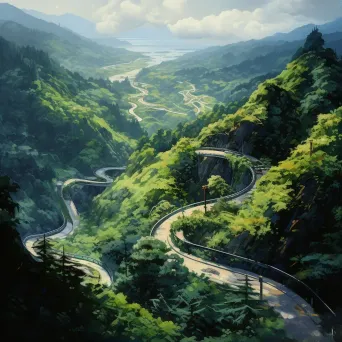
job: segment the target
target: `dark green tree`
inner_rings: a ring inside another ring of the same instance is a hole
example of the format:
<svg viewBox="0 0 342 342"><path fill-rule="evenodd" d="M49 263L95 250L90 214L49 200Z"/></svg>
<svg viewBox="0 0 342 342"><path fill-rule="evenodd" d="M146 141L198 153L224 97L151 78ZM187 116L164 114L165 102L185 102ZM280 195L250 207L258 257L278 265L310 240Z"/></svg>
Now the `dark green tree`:
<svg viewBox="0 0 342 342"><path fill-rule="evenodd" d="M211 197L214 198L227 196L232 193L233 193L233 191L232 187L228 184L226 182L222 177L217 175L214 175L209 178L208 182L209 192Z"/></svg>
<svg viewBox="0 0 342 342"><path fill-rule="evenodd" d="M322 33L317 29L319 28L315 28L308 36L304 45L304 53L311 51L318 52L320 52L324 50L324 47L325 41L324 41Z"/></svg>
<svg viewBox="0 0 342 342"><path fill-rule="evenodd" d="M81 266L72 261L72 259L68 256L66 254L63 246L63 250L60 256L56 255L55 268L56 274L62 282L64 286L71 290L82 290L81 285L84 280L86 274L85 273Z"/></svg>
<svg viewBox="0 0 342 342"><path fill-rule="evenodd" d="M315 28L307 37L304 46L298 49L298 50L295 54L292 59L294 60L298 58L302 55L309 52L321 53L321 52L325 51L324 47L325 43L322 33L317 29L319 28Z"/></svg>
<svg viewBox="0 0 342 342"><path fill-rule="evenodd" d="M3 247L1 249L1 254L2 260L6 260L3 272L9 276L17 271L17 270L26 258L22 246L18 232L16 231L16 227L19 222L16 218L16 213L19 209L18 204L13 200L12 195L19 190L19 186L11 181L9 177L5 176L6 177L0 177L0 238L3 243Z"/></svg>
<svg viewBox="0 0 342 342"><path fill-rule="evenodd" d="M34 243L34 249L37 254L38 257L42 263L43 269L43 276L44 278L54 273L55 272L56 264L56 259L54 255L53 254L53 250L52 245L50 240L46 238L44 234L43 238Z"/></svg>

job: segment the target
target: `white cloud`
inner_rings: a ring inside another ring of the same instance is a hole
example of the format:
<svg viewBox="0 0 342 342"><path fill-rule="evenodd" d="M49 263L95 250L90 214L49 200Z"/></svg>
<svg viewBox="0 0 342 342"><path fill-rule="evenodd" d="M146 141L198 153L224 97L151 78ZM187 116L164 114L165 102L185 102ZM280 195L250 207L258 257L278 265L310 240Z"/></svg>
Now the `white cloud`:
<svg viewBox="0 0 342 342"><path fill-rule="evenodd" d="M187 0L142 0L138 1L130 0L112 0L102 7L95 13L95 17L98 21L97 27L100 32L105 33L116 33L142 25L144 23L150 23L160 25L165 25L177 21L182 14L182 10Z"/></svg>
<svg viewBox="0 0 342 342"><path fill-rule="evenodd" d="M167 9L179 11L183 10L187 1L185 0L164 0L163 2L163 6Z"/></svg>
<svg viewBox="0 0 342 342"><path fill-rule="evenodd" d="M237 37L241 39L260 38L281 31L288 31L297 26L313 22L318 23L336 18L341 10L341 0L252 0L255 7L251 8L251 1L243 0L122 0L110 0L107 4L101 7L96 13L97 27L100 32L116 34L148 23L159 25L167 25L174 35L183 38L218 38L227 40L231 37Z"/></svg>
<svg viewBox="0 0 342 342"><path fill-rule="evenodd" d="M191 17L180 19L176 23L167 25L176 36L184 38L216 38L229 39L230 35L242 39L261 38L276 32L285 32L290 30L297 26L313 22L317 23L334 18L341 7L341 2L338 0L325 0L324 3L320 0L271 0L266 6L251 10L238 10L236 9L223 11L219 14L206 16L200 19L195 19Z"/></svg>

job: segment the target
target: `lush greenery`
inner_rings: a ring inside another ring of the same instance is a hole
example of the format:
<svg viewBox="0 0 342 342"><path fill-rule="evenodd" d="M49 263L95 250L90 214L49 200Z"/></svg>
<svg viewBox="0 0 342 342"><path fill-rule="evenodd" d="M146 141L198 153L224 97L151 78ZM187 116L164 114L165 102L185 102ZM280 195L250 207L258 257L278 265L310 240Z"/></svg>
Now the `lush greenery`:
<svg viewBox="0 0 342 342"><path fill-rule="evenodd" d="M168 150L168 145L152 147L150 142L146 143L141 151L134 152L130 158L129 166L126 173L118 178L110 189L106 190L102 196L96 198L92 207L91 214L82 222L78 230L81 234L75 234L67 239L67 249L75 252L88 250L93 252L96 257L101 256L103 252L109 250L113 240L120 240L129 236L144 236L148 235L152 225L159 217L182 205L188 199L200 194L200 185L198 185L197 166L197 158L195 154L196 144L185 138L170 150L162 153L160 149ZM165 136L156 134L155 141L165 141ZM110 255L104 254L104 258L112 262Z"/></svg>
<svg viewBox="0 0 342 342"><path fill-rule="evenodd" d="M209 214L195 213L194 217L178 221L173 229L183 230L189 240L246 254L261 260L272 263L298 275L323 292L334 293L341 282L338 244L340 231L339 222L339 141L341 106L342 65L332 49L324 48L322 37L318 31L312 31L304 50L298 50L296 57L280 75L261 84L244 105L239 109L224 114L225 107L216 106L213 112L201 115L197 121L179 126L175 132L160 130L150 138L144 137L139 141L138 150L132 154L126 174L120 177L109 190L95 199L91 212L83 222L82 227L67 243L68 249L84 249L111 262L113 269L118 270L120 279L130 275L136 264L130 268L128 260L135 260L134 243L140 236L147 235L151 227L161 216L186 203L201 198L201 185L206 184L212 175L210 171L215 169L215 182L211 179L210 183L219 183L218 190L223 189L224 174L217 173L223 165L213 168L212 164L226 162L230 169L237 169L235 176L230 178L236 188L247 185L250 180L242 170L249 162L245 159L230 156L228 161L197 160L195 149L202 145L229 147L258 157L275 166L261 180L251 198L241 208L219 202ZM336 309L341 304L327 295L327 300ZM116 266L117 250L121 251L121 267ZM309 139L313 140L314 150L310 158ZM122 259L123 250L129 251L127 255ZM229 104L226 109L234 108L233 104ZM207 126L198 133L202 124Z"/></svg>
<svg viewBox="0 0 342 342"><path fill-rule="evenodd" d="M173 129L180 123L184 123L195 119L198 114L205 112L213 107L215 100L211 97L202 95L196 96L196 88L188 82L178 82L174 89L166 84L167 89L163 89L165 81L167 83L168 76L160 77L157 75L151 75L149 82L154 84L139 83L135 82L135 86L139 94L130 94L127 98L129 102L134 103L137 107L134 111L142 120L140 123L145 130L151 135L161 128L166 128Z"/></svg>
<svg viewBox="0 0 342 342"><path fill-rule="evenodd" d="M281 160L301 141L307 137L309 129L313 126L317 119L317 114L326 113L339 107L342 103L341 99L342 91L341 83L342 79L342 67L334 52L330 49L324 49L321 41L321 50L317 51L313 50L303 54L297 59L290 63L285 71L275 78L264 82L252 95L247 103L233 115L229 115L215 123L203 129L200 135L200 140L205 144L215 144L220 138L214 135L224 133L228 135L229 145L232 149L242 150L257 157L268 157L275 161ZM321 36L317 33L317 39L321 40Z"/></svg>
<svg viewBox="0 0 342 342"><path fill-rule="evenodd" d="M123 294L115 294L109 290L85 281L85 273L74 264L69 258L64 255L59 258L52 255L49 241L43 240L37 245L37 250L42 262L35 262L23 249L19 235L16 231L16 226L19 222L15 217L18 207L11 197L11 193L15 192L18 188L16 184L11 183L8 177L0 177L0 235L5 247L1 249L1 258L8 261L4 264L4 272L7 278L2 283L3 291L1 297L1 315L6 329L2 330L1 336L12 341L33 340L70 341L105 341L112 339L123 341L137 341L141 342L160 341L175 341L180 339L179 327L168 321L163 321L159 318L154 318L151 313L137 304L130 304Z"/></svg>
<svg viewBox="0 0 342 342"><path fill-rule="evenodd" d="M102 67L133 61L142 56L140 53L132 52L124 49L114 48L98 44L71 31L53 23L38 19L9 4L0 4L0 36L21 46L31 46L46 52L69 70L81 73L86 76L105 75Z"/></svg>
<svg viewBox="0 0 342 342"><path fill-rule="evenodd" d="M122 99L122 93L130 85L126 82L117 84L102 80L85 79L60 67L44 53L33 48L19 48L0 38L0 146L1 173L9 175L21 184L21 190L16 196L21 206L21 234L28 229L42 231L56 227L61 221L53 183L56 178L63 179L82 173L90 175L95 168L111 165L124 166L135 145L135 140L142 135L142 130L137 122L127 117L120 107L130 107Z"/></svg>
<svg viewBox="0 0 342 342"><path fill-rule="evenodd" d="M63 253L58 257L51 251L51 243L44 238L35 247L41 262L36 262L24 251L18 234L15 229L18 221L15 217L18 207L10 195L18 189L7 177L0 177L0 214L1 236L4 246L1 257L8 261L4 270L8 276L2 298L1 315L7 328L3 335L13 341L19 341L25 338L32 339L49 339L53 341L106 341L111 340L146 342L153 341L201 341L203 336L214 336L209 341L244 341L244 336L260 341L277 337L278 341L288 341L282 329L282 322L273 311L258 299L247 278L235 289L210 283L205 278L198 278L189 273L178 256L165 254L169 251L162 242L149 238L142 239L134 246L132 255L121 258L119 271L114 286L115 292L87 281L84 271ZM128 297L144 305L128 303L126 296L118 291L126 293ZM25 325L25 329L17 328Z"/></svg>
<svg viewBox="0 0 342 342"><path fill-rule="evenodd" d="M177 94L181 82L189 82L195 85L198 94L213 96L219 102L238 101L249 95L264 81L275 76L284 69L287 63L291 61L293 56L302 45L303 41L286 42L282 41L253 40L229 45L222 47L215 47L185 55L175 61L171 61L142 71L138 77L139 81L151 84L152 100L169 99L170 94ZM342 33L326 34L325 37L328 47L336 50L338 55L342 53L340 42Z"/></svg>
<svg viewBox="0 0 342 342"><path fill-rule="evenodd" d="M245 255L273 264L302 278L319 291L335 310L342 306L341 299L335 296L341 284L341 181L342 63L331 48L324 48L324 40L318 30L313 30L302 48L296 43L273 44L269 52L260 57L260 45L254 45L255 72L248 81L250 87L225 106L220 103L191 122L179 124L174 131L160 129L150 137L144 136L137 122L128 120L120 108L125 105L122 95L130 86L127 82L118 85L92 79L88 81L57 66L46 54L31 48L17 48L5 41L1 41L0 54L1 94L0 98L2 127L2 162L9 163L5 171L22 180L25 193L18 193L28 226L35 224L28 202L37 203L48 221L52 219L53 202L47 200L53 191L53 180L68 173L87 172L106 163L125 164L129 153L136 149L129 157L126 173L117 178L111 187L96 197L90 206L84 193L80 197L84 213L79 228L67 239L53 243L54 247L95 257L109 264L114 279L112 288L104 290L86 277L65 255L57 258L51 253L51 242L45 239L36 246L42 263L33 262L21 248L15 228L19 223L15 218L16 204L8 193L17 189L7 178L2 178L0 215L6 260L14 260L4 267L13 280L8 286L10 297L5 300L5 312L15 313L15 324L21 325L28 314L34 321L27 332L33 339L53 331L55 340L111 340L204 342L215 341L286 341L282 319L264 302L259 300L247 277L237 286L221 285L190 273L179 256L171 253L164 243L148 236L152 227L159 219L173 210L202 198L202 185L208 185L210 197L224 196L249 184L248 159L231 155L226 159L203 158L196 155L196 149L204 145L231 148L256 156L273 165L267 175L263 176L249 199L238 205L220 200L209 213L196 212L175 222L172 228L173 232L182 230L187 240ZM140 78L154 77L161 91L170 92L177 77L201 75L200 70L172 74L172 80L154 70L141 72ZM241 86L244 71L254 69L246 58L245 64L207 72L205 82L198 81L204 89L209 76L222 75L238 79ZM287 62L294 59L278 77L262 82ZM150 89L149 101L153 102L163 94ZM227 93L234 80L228 86L222 83L216 94ZM71 166L63 175L59 170L66 164ZM244 97L261 83L248 100ZM23 291L22 284L30 283L29 290ZM15 330L16 338L22 338L21 331ZM246 52L246 45L242 43L240 53ZM271 59L273 63L267 70L266 65ZM38 188L40 198L34 197Z"/></svg>

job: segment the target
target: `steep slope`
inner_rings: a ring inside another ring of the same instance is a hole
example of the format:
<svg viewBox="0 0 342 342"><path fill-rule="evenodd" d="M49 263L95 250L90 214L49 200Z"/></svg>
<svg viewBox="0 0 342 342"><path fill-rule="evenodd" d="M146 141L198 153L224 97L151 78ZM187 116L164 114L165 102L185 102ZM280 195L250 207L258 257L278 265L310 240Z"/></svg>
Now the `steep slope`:
<svg viewBox="0 0 342 342"><path fill-rule="evenodd" d="M254 41L242 42L221 47L216 47L188 54L174 61L168 62L142 71L137 78L140 82L151 84L150 91L154 96L150 96L149 100L153 102L168 98L169 94L177 91L180 82L191 82L196 88L196 95L208 95L213 97L218 101L227 102L239 100L246 96L250 96L253 91L264 81L280 73L292 59L298 48L304 44L303 40L290 42L258 40ZM342 32L324 35L326 46L336 51L337 55L342 55L341 41Z"/></svg>
<svg viewBox="0 0 342 342"><path fill-rule="evenodd" d="M142 56L140 54L122 49L116 49L100 45L89 39L82 37L75 33L58 25L41 20L31 16L15 7L8 4L0 4L0 35L6 39L23 46L30 45L42 50L48 53L64 66L73 71L79 72L87 76L93 76L100 72L101 67L132 61Z"/></svg>
<svg viewBox="0 0 342 342"><path fill-rule="evenodd" d="M40 255L42 262L37 262L30 257L20 241L20 237L16 230L18 224L17 209L17 204L12 197L18 187L6 177L0 177L0 233L3 246L0 251L1 260L5 260L2 271L6 276L2 283L1 305L0 310L3 324L7 327L0 332L1 338L15 342L25 340L49 340L55 342L69 341L86 342L104 342L110 340L128 341L134 339L135 341L148 342L154 339L165 341L175 342L180 340L179 332L180 328L173 323L156 317L136 303L129 303L122 293L114 293L109 289L104 289L94 283L93 275L88 270L87 274L69 259L64 257L60 260L53 257L48 246ZM46 245L50 245L47 240Z"/></svg>
<svg viewBox="0 0 342 342"><path fill-rule="evenodd" d="M207 124L223 115L223 119L217 121L202 129L197 139L182 139L177 142L183 135L194 138L202 125L186 125L173 133L161 130L149 139L144 139L139 142L139 150L131 155L127 175L119 178L112 188L96 199L94 205L95 221L89 216L90 224L101 227L96 234L96 239L105 240L110 236L119 236L132 225L133 233L145 234L157 211L169 210L175 205L179 206L180 201L198 199L200 195L201 182L205 182L206 172L199 176L197 161L194 151L200 145L205 145L230 148L260 157L269 158L274 162L284 159L301 140L306 139L310 130L316 123L318 114L329 111L341 106L342 86L342 68L333 51L321 47L321 51L309 51L288 65L287 69L276 78L264 82L243 106L234 114L224 115L217 106L212 114L201 117L202 123ZM93 228L87 231L82 228L82 234L89 234L95 238ZM237 110L233 105L221 110ZM114 198L119 199L115 205L111 204ZM149 215L149 211L156 205L155 211ZM312 35L317 35L319 40L320 34L316 32Z"/></svg>
<svg viewBox="0 0 342 342"><path fill-rule="evenodd" d="M253 195L242 208L223 203L214 209L213 220L195 218L192 229L196 229L196 242L247 254L257 260L262 260L299 275L319 291L335 310L342 304L326 294L326 290L332 292L340 286L340 249L333 239L340 241L340 198L339 194L341 109L329 114L341 106L342 90L342 64L331 49L325 49L321 34L314 30L309 36L303 48L298 51L298 57L276 78L263 82L246 103L234 114L230 114L204 128L196 138L181 138L182 134L192 137L199 131L195 124L189 127L190 133L181 129L176 133L161 130L150 138L140 140L138 150L131 156L126 173L116 180L111 188L95 199L92 210L83 222L79 231L67 241L67 247L76 250L87 250L91 254L102 257L116 269L115 256L116 245L147 234L149 230L158 219L185 204L195 202L202 197L201 185L207 184L212 175L221 176L223 182L230 183L235 191L250 183L250 177L239 169L244 162L238 158L217 161L210 158L198 159L195 153L199 146L211 146L229 148L256 156L275 165L265 177L261 178ZM223 115L217 106L212 118ZM314 149L310 158L310 139L313 140ZM210 122L210 117L203 116L202 123ZM323 246L317 246L318 241L324 241ZM300 265L291 258L300 259Z"/></svg>
<svg viewBox="0 0 342 342"><path fill-rule="evenodd" d="M342 32L342 18L337 18L336 20L320 25L310 24L297 28L290 32L286 33L276 33L275 35L262 39L267 41L274 40L294 41L295 40L305 39L310 32L317 27L323 34L328 34L336 32Z"/></svg>
<svg viewBox="0 0 342 342"><path fill-rule="evenodd" d="M21 233L28 229L41 231L59 225L59 209L54 197L55 193L53 179L79 173L91 174L92 170L101 166L124 164L135 145L135 140L143 133L137 122L128 120L120 110L119 104L123 104L121 92L127 84L113 84L108 81L89 81L60 67L43 52L30 48L19 48L0 38L0 115L1 173L9 175L22 186L22 191L18 194L21 208L20 212L22 220Z"/></svg>
<svg viewBox="0 0 342 342"><path fill-rule="evenodd" d="M342 107L332 112L319 115L317 124L313 127L309 136L293 150L290 156L272 168L258 182L256 188L248 200L239 208L221 203L215 206L212 213L207 216L196 214L189 219L176 222L174 229L183 231L189 241L246 257L273 265L303 280L318 292L323 299L336 310L338 316L342 305L341 296L338 295L342 282L342 250L340 244L342 235L341 214L341 192L340 188L342 164ZM325 323L327 327L333 325L337 333L337 342L341 336L342 330L340 316ZM315 302L315 310L322 310L320 303Z"/></svg>
<svg viewBox="0 0 342 342"><path fill-rule="evenodd" d="M106 35L101 34L97 31L95 23L79 16L69 13L61 15L53 15L44 13L34 10L23 10L28 14L39 19L59 25L72 31L82 36L93 40L99 43L113 47L122 47L132 45L128 42Z"/></svg>
<svg viewBox="0 0 342 342"><path fill-rule="evenodd" d="M331 49L324 49L320 34L314 31L311 35L319 39L319 51L309 49L308 51L299 50L299 53L303 53L299 58L289 64L287 69L274 79L268 80L259 86L258 90L254 92L247 103L233 115L228 116L204 129L199 136L203 144L211 144L221 140L214 136L219 133L227 134L226 144L231 148L245 151L258 157L265 156L277 161L282 159L288 154L289 150L297 145L302 139L306 138L308 131L315 123L318 114L331 111L339 107L342 103L341 99L342 89L341 85L342 75L341 64Z"/></svg>

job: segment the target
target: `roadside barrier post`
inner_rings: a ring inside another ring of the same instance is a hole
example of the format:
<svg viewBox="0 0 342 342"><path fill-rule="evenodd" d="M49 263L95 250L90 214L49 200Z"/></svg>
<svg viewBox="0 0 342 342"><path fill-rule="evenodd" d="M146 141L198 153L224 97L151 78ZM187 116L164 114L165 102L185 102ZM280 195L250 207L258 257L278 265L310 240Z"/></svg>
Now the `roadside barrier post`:
<svg viewBox="0 0 342 342"><path fill-rule="evenodd" d="M207 185L203 185L202 188L204 192L204 201L205 215L207 212L207 206L206 195L206 191L208 188L208 186Z"/></svg>
<svg viewBox="0 0 342 342"><path fill-rule="evenodd" d="M262 302L263 298L263 277L261 276L259 276L260 290L260 299Z"/></svg>

